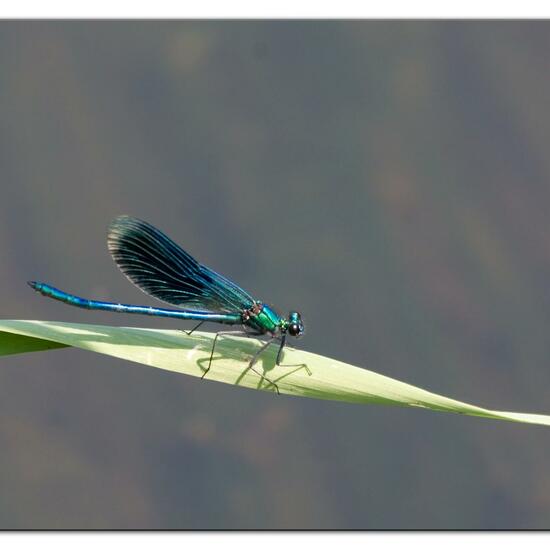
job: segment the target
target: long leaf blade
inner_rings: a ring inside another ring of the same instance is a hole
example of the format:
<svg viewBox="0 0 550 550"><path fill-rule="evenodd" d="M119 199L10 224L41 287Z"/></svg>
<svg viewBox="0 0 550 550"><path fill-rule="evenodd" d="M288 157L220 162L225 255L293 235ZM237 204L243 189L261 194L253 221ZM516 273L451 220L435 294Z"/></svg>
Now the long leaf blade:
<svg viewBox="0 0 550 550"><path fill-rule="evenodd" d="M442 396L368 370L312 353L286 348L282 367L275 365L276 350L274 346L260 356L254 372L248 368L248 360L261 344L260 340L232 337L219 338L212 365L206 379L275 393L274 381L281 394L365 404L381 404L405 407L417 407L440 411L518 422L546 425L550 425L550 416L490 410ZM195 332L189 336L180 331L131 328L57 322L5 320L0 322L0 355L43 350L72 346L183 374L200 377L207 367L215 333Z"/></svg>

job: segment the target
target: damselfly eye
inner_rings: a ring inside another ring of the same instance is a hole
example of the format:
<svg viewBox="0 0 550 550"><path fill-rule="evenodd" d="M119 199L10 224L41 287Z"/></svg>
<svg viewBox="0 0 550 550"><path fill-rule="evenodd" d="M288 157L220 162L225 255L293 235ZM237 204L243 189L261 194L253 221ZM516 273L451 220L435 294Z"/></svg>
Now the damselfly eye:
<svg viewBox="0 0 550 550"><path fill-rule="evenodd" d="M296 323L292 323L291 325L290 323L288 330L290 335L295 336L295 337L301 334L300 326Z"/></svg>

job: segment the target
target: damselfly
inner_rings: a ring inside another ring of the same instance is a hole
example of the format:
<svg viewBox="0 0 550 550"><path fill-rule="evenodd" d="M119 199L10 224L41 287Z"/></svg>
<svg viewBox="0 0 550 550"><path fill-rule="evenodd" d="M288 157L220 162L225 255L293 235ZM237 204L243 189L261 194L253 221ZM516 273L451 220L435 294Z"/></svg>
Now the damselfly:
<svg viewBox="0 0 550 550"><path fill-rule="evenodd" d="M303 336L304 326L300 313L292 310L286 319L278 314L273 307L255 299L233 282L198 262L163 233L148 223L129 216L119 216L110 224L108 236L108 248L115 262L128 279L150 296L181 308L177 310L90 300L67 293L42 282L30 281L29 285L43 295L77 307L123 313L140 314L186 320L200 321L187 335L207 321L229 325L242 325L243 331L219 331L214 338L208 366L202 376L206 375L210 369L217 341L220 336L229 334L266 335L268 339L251 358L248 367L273 385L278 393L278 387L252 367L260 355L271 343L280 342L275 364L280 365L287 334L296 337Z"/></svg>

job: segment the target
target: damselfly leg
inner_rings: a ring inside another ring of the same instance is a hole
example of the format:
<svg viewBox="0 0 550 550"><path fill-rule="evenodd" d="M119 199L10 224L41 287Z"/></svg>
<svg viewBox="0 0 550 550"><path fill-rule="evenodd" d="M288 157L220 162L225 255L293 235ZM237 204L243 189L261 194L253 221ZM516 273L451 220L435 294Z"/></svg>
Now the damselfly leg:
<svg viewBox="0 0 550 550"><path fill-rule="evenodd" d="M205 321L200 321L194 328L189 331L188 331L181 329L181 332L183 332L187 335L189 336L202 325Z"/></svg>
<svg viewBox="0 0 550 550"><path fill-rule="evenodd" d="M282 353L286 342L286 334L285 334L281 337L281 341L277 355L276 362L277 366L281 364Z"/></svg>
<svg viewBox="0 0 550 550"><path fill-rule="evenodd" d="M274 337L275 341L280 339L280 344L279 349L277 354L276 363L277 366L288 367L302 367L306 370L307 374L311 376L312 373L307 364L300 364L284 365L281 363L284 349L286 342L286 334L283 334L281 338Z"/></svg>
<svg viewBox="0 0 550 550"><path fill-rule="evenodd" d="M242 330L237 331L221 331L217 333L214 339L209 360L208 366L200 378L204 379L210 369L218 339L221 336L234 335L244 335L248 337L257 336L261 336L261 333ZM261 378L261 380L265 380L276 389L277 394L281 394L280 393L277 385L262 373L255 369L254 365L261 353L276 339L272 337L260 347L260 349L256 351L249 362L246 370L251 370Z"/></svg>

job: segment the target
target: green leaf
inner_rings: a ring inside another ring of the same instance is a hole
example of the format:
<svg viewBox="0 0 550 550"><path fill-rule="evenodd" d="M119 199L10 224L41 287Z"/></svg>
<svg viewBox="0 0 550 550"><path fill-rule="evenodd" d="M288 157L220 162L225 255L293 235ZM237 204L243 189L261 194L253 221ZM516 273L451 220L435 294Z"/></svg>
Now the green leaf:
<svg viewBox="0 0 550 550"><path fill-rule="evenodd" d="M365 404L378 404L414 407L517 422L550 425L550 416L489 410L441 396L371 371L308 352L285 348L283 365L275 366L277 346L271 346L260 355L253 371L248 366L249 358L262 346L260 340L243 337L223 336L218 339L211 368L204 379L276 393L276 386L281 394ZM208 365L215 333L195 332L189 336L181 331L115 327L98 325L35 321L0 320L0 355L4 355L72 346L125 359L150 366L197 377L203 376Z"/></svg>

